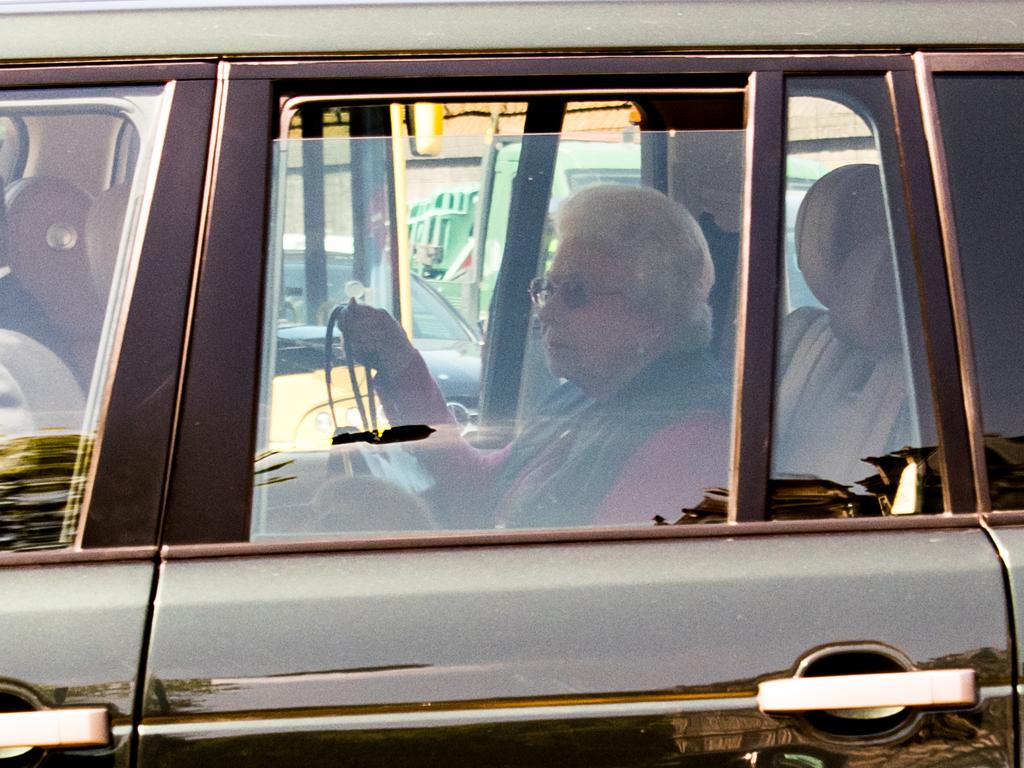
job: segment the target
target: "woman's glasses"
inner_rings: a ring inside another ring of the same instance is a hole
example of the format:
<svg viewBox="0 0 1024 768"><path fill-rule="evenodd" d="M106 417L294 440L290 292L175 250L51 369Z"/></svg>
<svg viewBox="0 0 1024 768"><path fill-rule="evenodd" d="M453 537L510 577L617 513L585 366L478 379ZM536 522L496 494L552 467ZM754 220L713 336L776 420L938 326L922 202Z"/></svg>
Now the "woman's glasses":
<svg viewBox="0 0 1024 768"><path fill-rule="evenodd" d="M573 277L556 283L547 278L534 278L529 284L529 294L535 307L542 309L557 295L564 307L570 310L580 309L588 305L594 296L620 295L622 290L606 291L597 291L587 288L583 282Z"/></svg>

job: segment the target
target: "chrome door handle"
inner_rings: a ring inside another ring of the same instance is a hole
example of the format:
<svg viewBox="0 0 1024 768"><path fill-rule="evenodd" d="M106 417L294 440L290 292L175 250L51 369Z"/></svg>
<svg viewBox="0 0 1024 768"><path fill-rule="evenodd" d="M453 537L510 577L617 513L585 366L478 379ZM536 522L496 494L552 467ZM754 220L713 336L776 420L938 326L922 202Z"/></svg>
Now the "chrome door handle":
<svg viewBox="0 0 1024 768"><path fill-rule="evenodd" d="M0 713L0 748L16 747L69 747L100 746L108 744L110 740L109 712L103 708L69 708L49 710L9 712Z"/></svg>
<svg viewBox="0 0 1024 768"><path fill-rule="evenodd" d="M893 707L944 707L976 705L978 696L974 669L957 670L917 671L873 674L790 678L765 681L759 684L757 697L758 707L764 713L825 710L866 709Z"/></svg>

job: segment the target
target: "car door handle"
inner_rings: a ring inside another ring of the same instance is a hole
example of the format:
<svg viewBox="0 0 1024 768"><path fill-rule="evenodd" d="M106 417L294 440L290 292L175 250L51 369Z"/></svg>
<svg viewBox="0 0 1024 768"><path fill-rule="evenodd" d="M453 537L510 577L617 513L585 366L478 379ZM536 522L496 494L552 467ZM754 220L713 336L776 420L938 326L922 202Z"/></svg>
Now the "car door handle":
<svg viewBox="0 0 1024 768"><path fill-rule="evenodd" d="M110 742L109 712L103 708L69 708L49 710L6 712L0 714L0 748L15 747L41 747L45 748L64 747L101 746Z"/></svg>
<svg viewBox="0 0 1024 768"><path fill-rule="evenodd" d="M978 696L974 669L915 671L872 674L790 678L765 681L759 684L757 697L758 707L764 713L798 712L821 710L866 709L892 707L947 707L975 705Z"/></svg>

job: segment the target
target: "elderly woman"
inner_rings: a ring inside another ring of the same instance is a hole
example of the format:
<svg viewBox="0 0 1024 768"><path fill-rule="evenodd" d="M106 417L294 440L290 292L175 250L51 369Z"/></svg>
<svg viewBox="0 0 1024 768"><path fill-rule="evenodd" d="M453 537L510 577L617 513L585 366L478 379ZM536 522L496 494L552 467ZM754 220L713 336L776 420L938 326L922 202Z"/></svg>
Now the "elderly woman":
<svg viewBox="0 0 1024 768"><path fill-rule="evenodd" d="M443 432L416 451L437 480L431 494L435 512L446 527L547 527L646 522L656 515L672 520L701 499L704 487L724 484L728 469L725 389L717 366L705 355L712 333L708 297L715 277L706 242L690 213L651 188L604 185L585 189L566 201L556 216L559 245L549 274L530 283L530 291L539 320L548 367L562 382L531 424L505 448L484 453ZM377 368L376 385L392 424L450 422L445 405L423 362L398 325L384 311L365 306L352 306L343 324L356 358Z"/></svg>

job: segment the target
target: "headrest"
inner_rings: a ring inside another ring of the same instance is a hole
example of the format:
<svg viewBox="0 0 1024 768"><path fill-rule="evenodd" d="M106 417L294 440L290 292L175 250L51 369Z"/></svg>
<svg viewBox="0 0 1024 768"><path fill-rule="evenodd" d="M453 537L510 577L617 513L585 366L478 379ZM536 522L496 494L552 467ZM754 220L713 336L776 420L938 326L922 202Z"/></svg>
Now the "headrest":
<svg viewBox="0 0 1024 768"><path fill-rule="evenodd" d="M85 225L86 248L97 291L100 297L105 297L109 294L114 270L116 265L130 190L127 185L119 185L110 188L98 195L88 213Z"/></svg>
<svg viewBox="0 0 1024 768"><path fill-rule="evenodd" d="M865 349L886 349L899 347L899 328L898 295L891 240L879 166L870 164L851 164L831 171L816 182L806 194L798 213L795 233L798 263L808 285L820 302L828 308L833 332L846 342Z"/></svg>
<svg viewBox="0 0 1024 768"><path fill-rule="evenodd" d="M96 315L102 318L103 309L94 290L91 269L85 253L85 218L91 203L90 196L71 182L61 178L40 176L23 178L10 185L5 194L9 243L9 263L15 276L58 325L72 337L93 332L89 321Z"/></svg>

